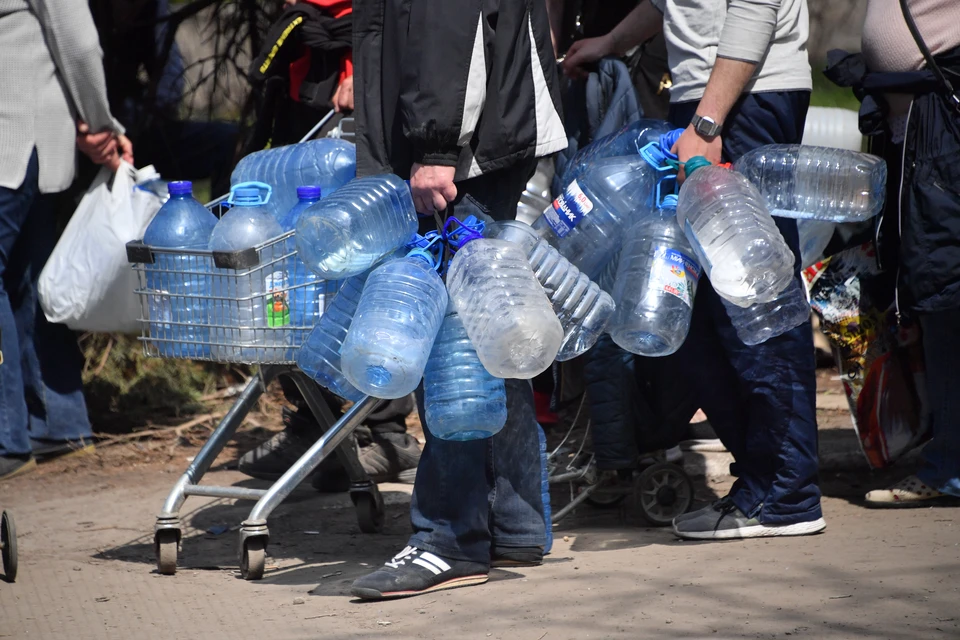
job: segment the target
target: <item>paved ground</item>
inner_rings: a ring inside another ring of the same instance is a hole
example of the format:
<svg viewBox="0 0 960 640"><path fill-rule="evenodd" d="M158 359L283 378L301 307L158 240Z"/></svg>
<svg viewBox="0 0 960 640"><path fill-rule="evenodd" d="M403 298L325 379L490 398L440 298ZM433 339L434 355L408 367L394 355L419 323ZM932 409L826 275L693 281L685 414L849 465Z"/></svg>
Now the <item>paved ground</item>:
<svg viewBox="0 0 960 640"><path fill-rule="evenodd" d="M903 474L835 470L824 472L826 533L815 537L720 543L679 543L665 530L648 528L629 510L611 512L584 507L558 529L555 550L542 568L493 572L487 585L387 603L357 603L348 596L349 583L403 547L408 531L409 486L383 485L389 508L384 534L361 535L346 496L322 496L303 488L273 515L267 574L260 583L245 582L236 575L236 532L212 533L241 522L249 505L193 498L187 504L189 526L177 576L160 576L154 570L151 532L154 516L191 451L179 451L172 460L135 467L105 468L92 461L63 463L0 485L0 506L14 510L20 528L20 577L15 584L0 583L0 638L271 638L495 638L529 640L597 638L960 638L960 510L932 509L890 512L866 510L857 503L865 490ZM850 442L846 416L826 409L821 414L825 442ZM728 478L699 478L697 496L704 501L727 490ZM207 481L228 484L248 481L234 471L220 469ZM562 486L553 494L556 505L566 500Z"/></svg>

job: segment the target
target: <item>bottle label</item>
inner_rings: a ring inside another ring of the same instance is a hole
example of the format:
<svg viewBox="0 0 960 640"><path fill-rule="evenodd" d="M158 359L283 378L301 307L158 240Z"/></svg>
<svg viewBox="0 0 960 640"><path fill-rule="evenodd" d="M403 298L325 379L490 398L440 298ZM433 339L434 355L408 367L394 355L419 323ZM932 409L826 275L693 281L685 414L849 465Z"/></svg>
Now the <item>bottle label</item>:
<svg viewBox="0 0 960 640"><path fill-rule="evenodd" d="M655 246L651 268L648 292L665 293L675 296L692 308L697 286L701 273L701 267L692 258L677 250L664 246Z"/></svg>
<svg viewBox="0 0 960 640"><path fill-rule="evenodd" d="M558 237L562 238L569 234L582 219L593 210L594 206L591 200L587 197L579 186L575 179L566 188L543 213L548 223Z"/></svg>
<svg viewBox="0 0 960 640"><path fill-rule="evenodd" d="M288 299L288 291L287 278L284 271L276 271L265 277L265 288L267 292L266 301L266 311L267 323L269 327L282 327L290 325L290 311Z"/></svg>

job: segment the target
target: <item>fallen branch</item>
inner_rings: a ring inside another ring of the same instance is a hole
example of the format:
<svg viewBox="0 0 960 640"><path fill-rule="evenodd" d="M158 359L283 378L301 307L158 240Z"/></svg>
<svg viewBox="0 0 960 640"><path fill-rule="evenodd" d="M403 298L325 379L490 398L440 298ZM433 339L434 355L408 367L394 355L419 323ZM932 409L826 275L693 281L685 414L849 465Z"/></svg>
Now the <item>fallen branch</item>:
<svg viewBox="0 0 960 640"><path fill-rule="evenodd" d="M184 431L212 420L221 418L224 414L221 412L204 414L182 424L160 428L138 431L127 434L121 434L117 435L113 434L95 433L94 435L98 440L98 444L109 445L126 443L134 440L173 433L178 437L182 436Z"/></svg>

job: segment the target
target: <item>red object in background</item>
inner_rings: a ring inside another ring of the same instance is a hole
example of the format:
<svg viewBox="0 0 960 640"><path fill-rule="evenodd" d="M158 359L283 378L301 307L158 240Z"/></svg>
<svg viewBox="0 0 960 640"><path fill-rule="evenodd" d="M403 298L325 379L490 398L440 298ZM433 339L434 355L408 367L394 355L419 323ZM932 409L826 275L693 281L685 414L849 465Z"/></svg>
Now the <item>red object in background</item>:
<svg viewBox="0 0 960 640"><path fill-rule="evenodd" d="M290 64L289 72L290 84L290 96L294 101L299 101L299 95L300 87L310 69L311 53L307 49L301 57ZM349 15L352 11L352 0L303 0L303 1L321 8L336 19ZM353 75L352 53L347 52L341 61L340 81Z"/></svg>
<svg viewBox="0 0 960 640"><path fill-rule="evenodd" d="M537 422L541 425L549 425L556 424L558 421L558 415L550 410L550 402L551 396L549 393L534 391L535 409Z"/></svg>

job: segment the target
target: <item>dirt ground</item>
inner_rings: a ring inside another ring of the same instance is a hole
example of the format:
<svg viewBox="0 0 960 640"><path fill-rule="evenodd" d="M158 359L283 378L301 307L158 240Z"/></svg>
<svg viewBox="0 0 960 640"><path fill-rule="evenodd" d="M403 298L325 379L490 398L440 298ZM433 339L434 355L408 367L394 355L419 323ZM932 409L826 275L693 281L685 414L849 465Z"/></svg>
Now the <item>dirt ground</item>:
<svg viewBox="0 0 960 640"><path fill-rule="evenodd" d="M174 437L117 441L91 457L47 463L36 473L0 484L0 506L15 513L19 530L20 576L15 584L0 582L0 638L291 638L489 638L543 640L563 638L960 638L960 509L874 511L859 504L864 491L901 476L905 468L879 473L840 470L824 473L826 534L804 538L704 543L679 542L666 530L647 527L630 509L606 511L584 506L557 527L555 548L542 567L493 571L486 585L384 603L360 603L349 597L349 584L403 548L408 534L409 485L381 485L388 508L383 534L361 534L347 495L321 495L304 486L273 514L266 575L261 582L244 582L237 573L237 526L251 504L191 497L182 512L187 526L176 576L159 576L155 570L152 543L153 520L171 486L202 442L205 427L189 427ZM204 483L262 486L229 468L237 453L277 428L277 414L254 414L236 446L227 450ZM826 440L850 437L849 418L830 406L830 376L824 382L820 424ZM697 479L697 498L704 502L727 491L730 478ZM554 488L554 508L570 499L563 486Z"/></svg>

